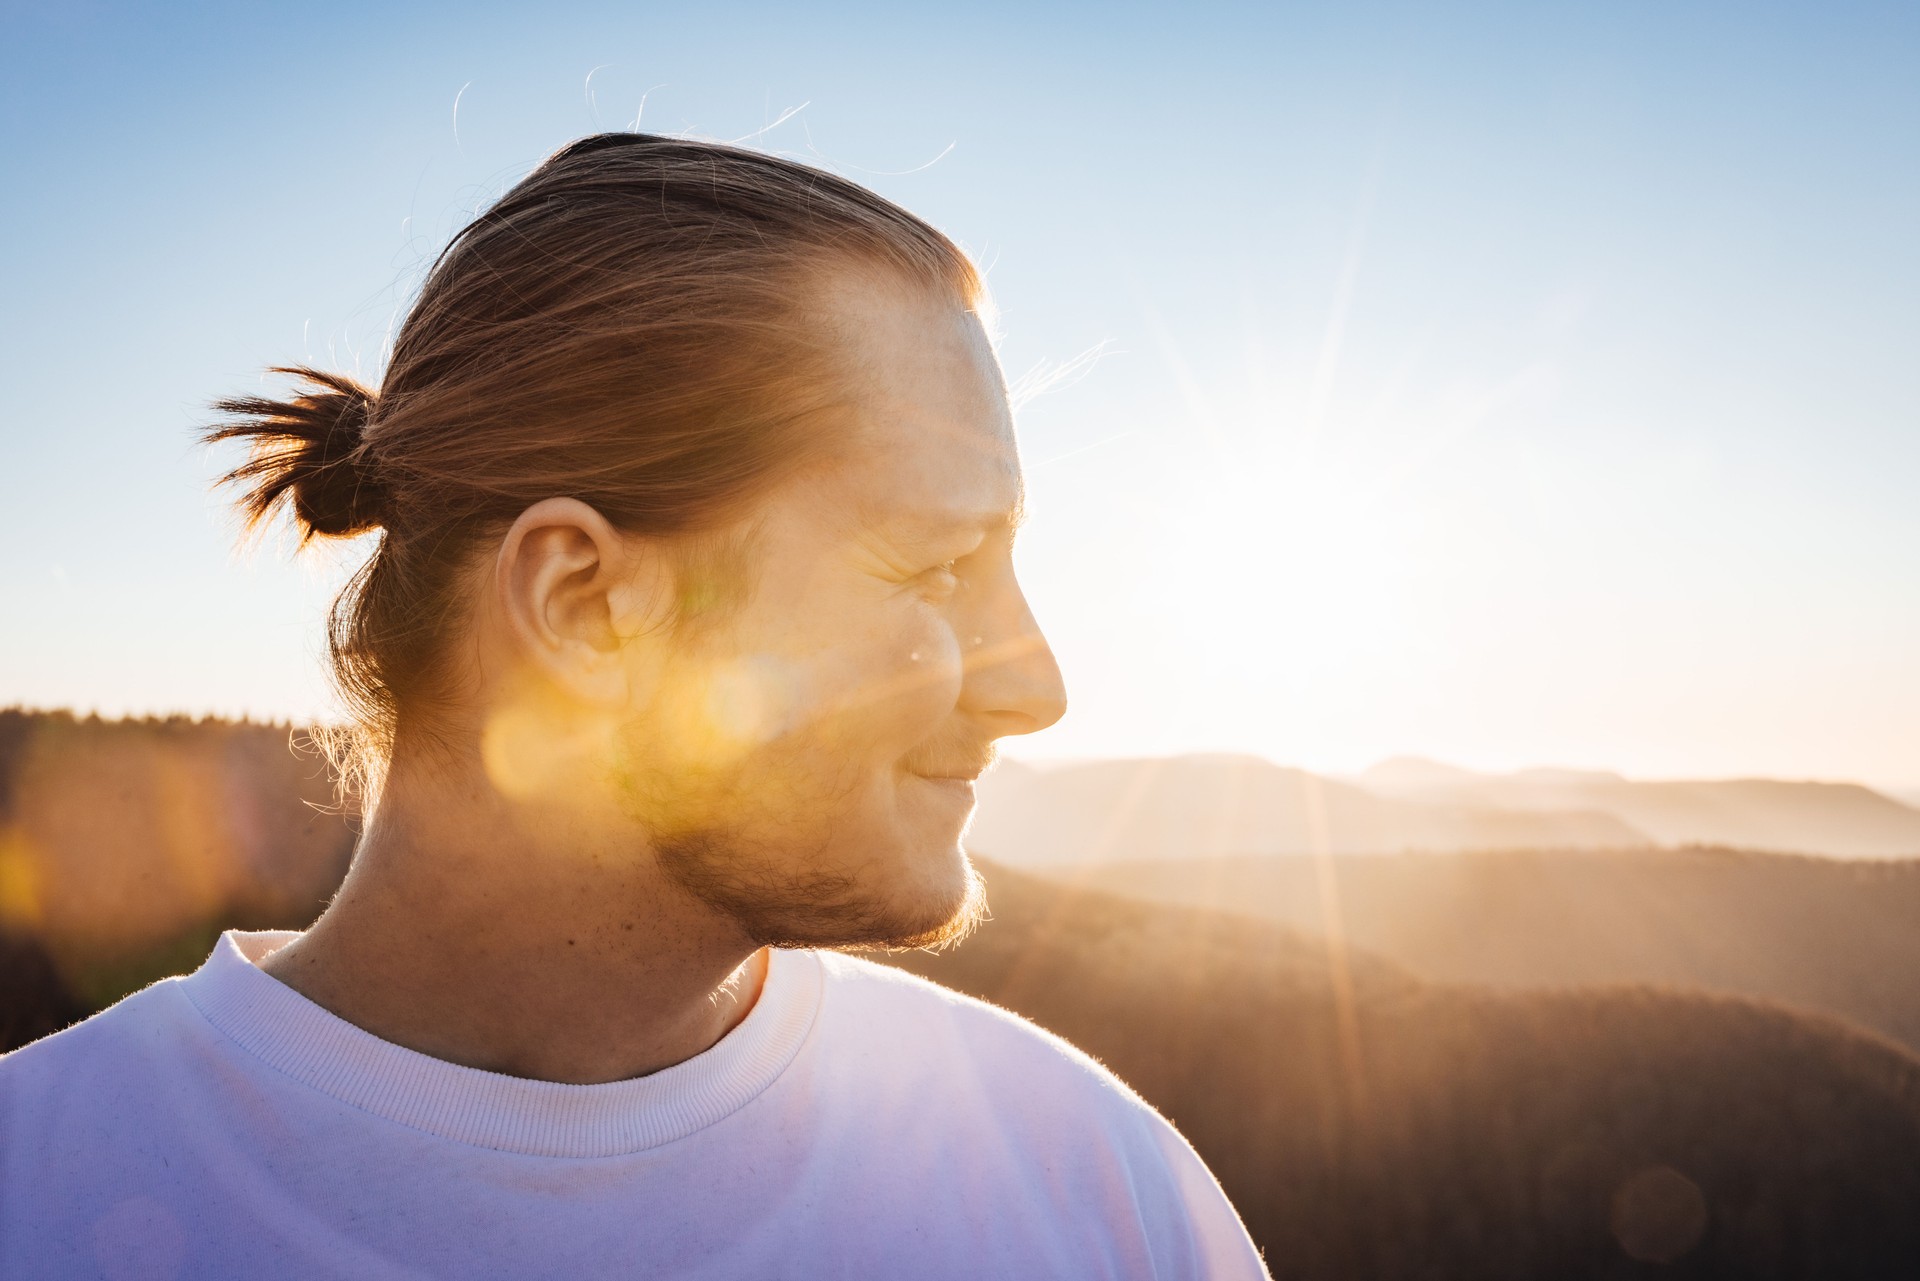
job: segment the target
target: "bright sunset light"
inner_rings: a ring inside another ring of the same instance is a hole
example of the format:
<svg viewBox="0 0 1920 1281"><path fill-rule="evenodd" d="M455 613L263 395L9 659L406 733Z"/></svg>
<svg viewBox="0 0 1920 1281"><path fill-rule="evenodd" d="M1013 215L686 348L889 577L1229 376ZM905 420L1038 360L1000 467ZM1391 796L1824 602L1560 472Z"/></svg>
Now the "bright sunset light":
<svg viewBox="0 0 1920 1281"><path fill-rule="evenodd" d="M153 27L47 18L46 36L116 92L70 101L62 53L17 69L21 101L62 100L63 132L96 117L126 139L115 165L79 167L39 112L4 125L18 172L67 194L7 212L14 307L4 324L18 454L3 483L18 548L0 582L27 627L0 636L0 701L121 711L206 710L301 718L335 714L311 637L346 557L227 559L228 518L200 489L218 462L186 443L207 401L284 356L377 374L391 324L442 238L567 134L643 120L823 161L926 213L988 266L1009 378L1098 354L1021 410L1032 514L1020 551L1030 597L1068 671L1071 714L1014 754L1050 758L1236 749L1333 772L1408 753L1489 769L1564 763L1651 777L1765 775L1920 787L1920 595L1914 384L1913 98L1874 98L1859 71L1896 46L1855 27L1787 17L1733 52L1689 18L1654 42L1594 9L1521 22L1405 10L1382 28L1355 10L1315 18L1136 19L1104 33L1064 16L1024 15L1018 41L917 17L907 29L995 69L986 84L922 82L876 51L878 37L770 13L723 41L688 14L556 19L453 49L394 28L327 72L319 105L258 70L247 120L233 120L192 69L251 38L207 18ZM269 139L355 181L254 182ZM139 521L139 539L108 535L89 503ZM125 323L99 323L105 290Z"/></svg>
<svg viewBox="0 0 1920 1281"><path fill-rule="evenodd" d="M1844 1281L1920 1277L1920 35L1913 2L1382 0L1309 4L670 5L72 0L11 6L0 73L0 1277L306 1277L1286 1281L1637 1277Z"/></svg>

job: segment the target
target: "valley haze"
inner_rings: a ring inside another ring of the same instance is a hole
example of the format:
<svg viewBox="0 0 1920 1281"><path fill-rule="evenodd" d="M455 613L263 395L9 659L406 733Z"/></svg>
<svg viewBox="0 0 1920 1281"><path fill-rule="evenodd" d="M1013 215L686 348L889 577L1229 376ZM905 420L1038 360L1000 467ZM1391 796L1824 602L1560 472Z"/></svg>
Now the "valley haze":
<svg viewBox="0 0 1920 1281"><path fill-rule="evenodd" d="M1392 758L1350 778L1322 775L1238 753L1046 762L1005 761L979 784L979 807L967 841L975 850L1013 866L1043 867L1240 856L1532 850L1614 850L1713 846L1853 859L1920 857L1920 807L1858 783L1761 779L1635 780L1607 771L1539 768L1484 774L1413 757Z"/></svg>

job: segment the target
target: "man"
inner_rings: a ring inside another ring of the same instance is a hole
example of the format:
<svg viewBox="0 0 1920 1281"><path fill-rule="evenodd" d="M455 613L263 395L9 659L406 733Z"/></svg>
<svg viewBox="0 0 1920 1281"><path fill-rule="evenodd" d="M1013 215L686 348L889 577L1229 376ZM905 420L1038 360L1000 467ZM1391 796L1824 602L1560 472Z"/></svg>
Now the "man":
<svg viewBox="0 0 1920 1281"><path fill-rule="evenodd" d="M918 946L958 939L979 916L982 888L959 843L996 738L1045 728L1065 710L1059 674L1015 581L1010 552L1024 497L1004 387L987 339L979 276L944 236L869 192L812 169L734 148L628 134L590 137L556 154L455 239L422 286L378 390L313 370L296 396L232 400L213 438L251 441L254 454L232 474L255 521L287 505L305 537L381 533L371 560L334 608L334 671L358 722L346 759L372 811L345 885L304 934L228 933L203 967L0 1061L0 1274L165 1276L1260 1277L1262 1266L1213 1178L1169 1125L1090 1059L1013 1016L829 948Z"/></svg>

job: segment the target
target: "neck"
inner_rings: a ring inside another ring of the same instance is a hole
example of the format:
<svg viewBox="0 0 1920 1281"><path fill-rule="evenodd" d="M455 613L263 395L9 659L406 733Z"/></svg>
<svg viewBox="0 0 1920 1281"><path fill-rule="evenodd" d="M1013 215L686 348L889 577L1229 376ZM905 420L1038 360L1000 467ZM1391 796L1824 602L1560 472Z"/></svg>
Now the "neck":
<svg viewBox="0 0 1920 1281"><path fill-rule="evenodd" d="M664 878L650 849L630 824L552 812L506 800L492 787L478 763L416 767L397 756L384 794L341 890L313 927L262 962L265 971L323 1007L378 1037L446 1061L527 1078L585 1084L642 1076L700 1054L745 1017L759 991L766 958L736 924Z"/></svg>

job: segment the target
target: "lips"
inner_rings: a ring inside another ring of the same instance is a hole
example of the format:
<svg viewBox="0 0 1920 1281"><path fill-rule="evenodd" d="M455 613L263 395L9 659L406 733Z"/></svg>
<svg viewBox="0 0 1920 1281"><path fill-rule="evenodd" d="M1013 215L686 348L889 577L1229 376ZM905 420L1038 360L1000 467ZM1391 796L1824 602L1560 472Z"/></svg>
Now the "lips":
<svg viewBox="0 0 1920 1281"><path fill-rule="evenodd" d="M923 762L910 759L903 763L907 773L933 781L976 782L995 762L997 754L990 744L983 752L954 753L943 760Z"/></svg>
<svg viewBox="0 0 1920 1281"><path fill-rule="evenodd" d="M951 804L958 808L970 811L978 801L975 783L970 779L962 777L927 775L916 774L911 776L928 785L928 791L922 794L944 798L942 803Z"/></svg>

